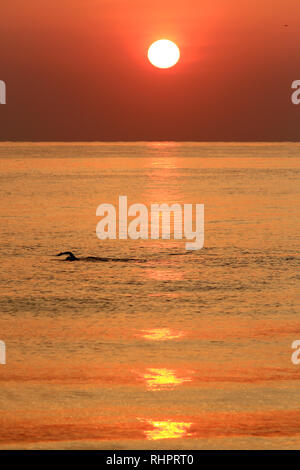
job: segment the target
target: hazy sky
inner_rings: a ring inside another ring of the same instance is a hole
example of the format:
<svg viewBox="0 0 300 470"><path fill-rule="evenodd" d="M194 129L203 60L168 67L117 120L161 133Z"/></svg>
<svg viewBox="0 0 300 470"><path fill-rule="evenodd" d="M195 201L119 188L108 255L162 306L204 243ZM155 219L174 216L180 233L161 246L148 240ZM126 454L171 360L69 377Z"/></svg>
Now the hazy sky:
<svg viewBox="0 0 300 470"><path fill-rule="evenodd" d="M291 103L291 82L300 78L300 0L47 0L2 0L0 7L1 26L0 33L0 79L7 83L7 105L0 105L0 140L267 140L300 140L300 107ZM181 60L174 68L167 70L156 69L147 61L147 50L151 43L159 38L168 38L177 43L181 51Z"/></svg>

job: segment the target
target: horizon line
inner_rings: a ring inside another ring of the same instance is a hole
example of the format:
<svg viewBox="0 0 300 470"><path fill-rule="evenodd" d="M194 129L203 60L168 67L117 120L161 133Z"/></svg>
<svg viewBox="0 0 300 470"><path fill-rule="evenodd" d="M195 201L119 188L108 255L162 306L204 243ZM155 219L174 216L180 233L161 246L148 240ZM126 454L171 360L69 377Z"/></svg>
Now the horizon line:
<svg viewBox="0 0 300 470"><path fill-rule="evenodd" d="M41 144L41 143L46 144L114 144L155 143L183 143L206 144L259 144L257 143L266 144L279 144L300 143L300 140L181 140L169 139L159 140L154 140L56 140L0 140L0 144Z"/></svg>

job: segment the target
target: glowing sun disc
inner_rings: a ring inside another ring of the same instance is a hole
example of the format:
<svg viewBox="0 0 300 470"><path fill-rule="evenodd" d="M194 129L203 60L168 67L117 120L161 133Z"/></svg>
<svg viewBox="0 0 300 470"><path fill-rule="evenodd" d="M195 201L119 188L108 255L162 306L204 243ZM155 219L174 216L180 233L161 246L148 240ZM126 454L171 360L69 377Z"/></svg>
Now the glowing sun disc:
<svg viewBox="0 0 300 470"><path fill-rule="evenodd" d="M148 58L151 64L159 68L169 68L175 65L178 61L180 57L180 51L177 45L173 42L166 39L162 39L155 42L149 47L148 54Z"/></svg>

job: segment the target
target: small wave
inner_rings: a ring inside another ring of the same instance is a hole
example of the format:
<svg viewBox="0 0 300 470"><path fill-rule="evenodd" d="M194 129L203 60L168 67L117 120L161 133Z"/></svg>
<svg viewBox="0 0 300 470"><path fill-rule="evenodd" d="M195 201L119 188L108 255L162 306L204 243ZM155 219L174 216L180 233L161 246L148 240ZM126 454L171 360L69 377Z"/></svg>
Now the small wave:
<svg viewBox="0 0 300 470"><path fill-rule="evenodd" d="M99 257L87 256L89 257L84 257L79 259L79 261L96 262L123 262L125 263L130 262L134 262L143 263L147 261L145 259L133 258L115 258L103 257Z"/></svg>

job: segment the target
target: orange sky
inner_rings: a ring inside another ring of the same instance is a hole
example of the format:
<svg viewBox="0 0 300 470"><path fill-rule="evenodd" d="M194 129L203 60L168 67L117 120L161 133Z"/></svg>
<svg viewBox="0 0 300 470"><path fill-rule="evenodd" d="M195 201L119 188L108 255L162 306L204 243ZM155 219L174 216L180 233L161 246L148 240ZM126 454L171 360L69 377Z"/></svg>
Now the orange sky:
<svg viewBox="0 0 300 470"><path fill-rule="evenodd" d="M3 0L0 9L1 22L0 39L0 79L7 82L7 105L0 105L0 140L239 140L299 140L300 106L291 105L291 82L300 78L300 2L296 0L102 0ZM181 60L173 69L159 70L150 65L146 57L148 47L155 39L167 38L176 42L181 50Z"/></svg>

